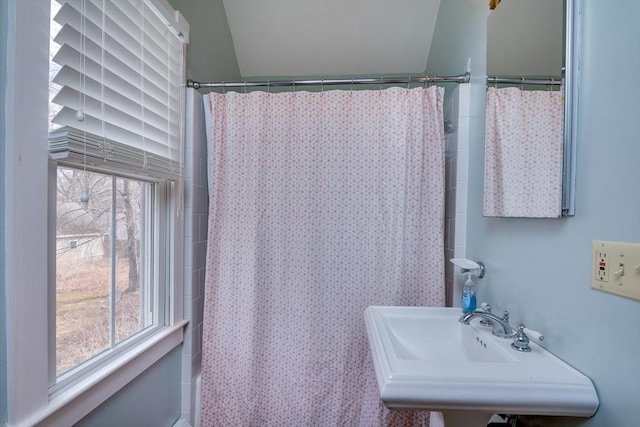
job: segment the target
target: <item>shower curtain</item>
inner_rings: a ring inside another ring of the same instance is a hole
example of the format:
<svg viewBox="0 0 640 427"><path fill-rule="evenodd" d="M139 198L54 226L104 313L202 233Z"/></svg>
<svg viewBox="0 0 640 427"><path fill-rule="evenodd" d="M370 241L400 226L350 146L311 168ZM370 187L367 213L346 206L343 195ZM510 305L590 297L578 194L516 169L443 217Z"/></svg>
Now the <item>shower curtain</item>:
<svg viewBox="0 0 640 427"><path fill-rule="evenodd" d="M202 362L202 426L337 426L428 425L428 412L389 412L380 401L364 326L363 311L369 305L444 306L444 252L443 248L444 170L443 92L439 87L407 89L395 88L378 91L345 91L274 93L267 92L210 94L204 100L211 112L209 130L209 190L210 204Z"/></svg>
<svg viewBox="0 0 640 427"><path fill-rule="evenodd" d="M556 218L561 216L561 201L562 195L564 96L562 91L544 91L522 90L518 88L487 88L486 100L484 203L483 212L485 216L508 217L529 217Z"/></svg>

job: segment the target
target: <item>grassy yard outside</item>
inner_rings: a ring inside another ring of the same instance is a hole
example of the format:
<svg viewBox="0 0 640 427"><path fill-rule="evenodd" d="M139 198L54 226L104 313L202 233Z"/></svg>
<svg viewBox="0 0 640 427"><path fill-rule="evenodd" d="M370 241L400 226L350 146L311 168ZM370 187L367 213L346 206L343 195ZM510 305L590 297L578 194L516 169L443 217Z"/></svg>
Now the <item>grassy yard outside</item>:
<svg viewBox="0 0 640 427"><path fill-rule="evenodd" d="M58 260L56 279L56 370L58 375L110 348L110 319L111 311L110 306L111 268L110 259L102 257L89 257L83 258ZM140 319L140 298L139 291L124 293L128 286L128 259L117 258L116 275L116 287L115 344L127 338L141 330Z"/></svg>

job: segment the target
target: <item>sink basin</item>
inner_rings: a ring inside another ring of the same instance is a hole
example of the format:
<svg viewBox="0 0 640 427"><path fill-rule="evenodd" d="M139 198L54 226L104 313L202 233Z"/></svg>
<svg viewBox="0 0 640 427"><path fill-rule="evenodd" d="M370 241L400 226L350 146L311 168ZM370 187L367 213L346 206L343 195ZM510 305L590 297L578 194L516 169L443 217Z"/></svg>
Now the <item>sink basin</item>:
<svg viewBox="0 0 640 427"><path fill-rule="evenodd" d="M372 306L365 309L365 322L381 398L387 407L394 409L424 409L444 412L446 421L448 412L472 411L465 414L484 426L492 413L590 417L597 411L599 403L593 384L590 379L533 342L529 353L519 352L510 347L512 340L493 336L490 328L479 325L479 320L473 320L469 326L458 322L461 313L459 308L422 307L392 307ZM472 425L467 419L462 425Z"/></svg>
<svg viewBox="0 0 640 427"><path fill-rule="evenodd" d="M413 309L414 315L400 314L383 316L384 326L393 345L393 349L399 360L411 360L429 362L466 362L503 362L515 360L503 346L491 344L484 341L480 345L480 339L474 328L459 327L456 323L459 316L458 310L452 313L448 310L431 310L418 315ZM442 314L453 314L453 319L450 315Z"/></svg>

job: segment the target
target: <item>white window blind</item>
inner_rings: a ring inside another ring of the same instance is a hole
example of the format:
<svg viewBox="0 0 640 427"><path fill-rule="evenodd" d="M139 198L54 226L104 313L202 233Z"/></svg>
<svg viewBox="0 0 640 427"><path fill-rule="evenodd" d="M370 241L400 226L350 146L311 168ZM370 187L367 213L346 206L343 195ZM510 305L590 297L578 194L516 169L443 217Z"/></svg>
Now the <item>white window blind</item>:
<svg viewBox="0 0 640 427"><path fill-rule="evenodd" d="M61 126L50 133L49 148L51 156L56 159L66 158L79 160L91 164L114 164L155 176L174 178L182 175L182 128L181 124L182 88L184 77L183 40L147 0L57 0L61 6L54 19L61 27L53 41L60 46L52 60L59 68L52 82L60 88L51 101L60 108L51 123Z"/></svg>

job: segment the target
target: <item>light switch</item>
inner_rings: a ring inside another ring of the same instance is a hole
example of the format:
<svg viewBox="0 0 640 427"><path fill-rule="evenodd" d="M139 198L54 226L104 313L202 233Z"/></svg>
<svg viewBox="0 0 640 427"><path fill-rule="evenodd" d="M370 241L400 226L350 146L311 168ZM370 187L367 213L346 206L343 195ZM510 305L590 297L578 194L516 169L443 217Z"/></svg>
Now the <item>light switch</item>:
<svg viewBox="0 0 640 427"><path fill-rule="evenodd" d="M640 301L640 243L613 242L603 241L592 241L592 281L591 288Z"/></svg>

